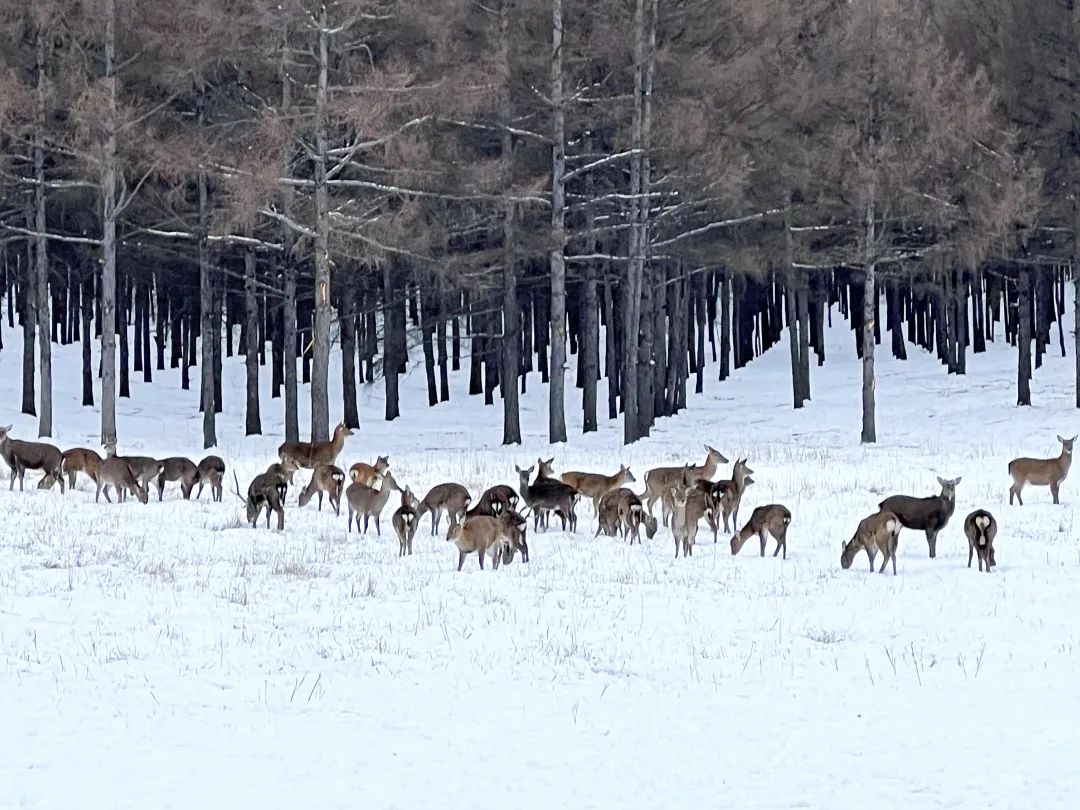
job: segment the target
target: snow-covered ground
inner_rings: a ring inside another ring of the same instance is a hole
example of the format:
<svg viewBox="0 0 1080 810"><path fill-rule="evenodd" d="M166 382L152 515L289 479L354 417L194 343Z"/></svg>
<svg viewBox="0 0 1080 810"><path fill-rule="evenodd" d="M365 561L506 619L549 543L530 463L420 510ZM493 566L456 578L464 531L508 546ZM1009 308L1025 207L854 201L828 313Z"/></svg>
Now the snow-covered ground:
<svg viewBox="0 0 1080 810"><path fill-rule="evenodd" d="M703 527L693 559L677 559L666 528L642 548L592 536L596 522L583 504L579 534L530 533L531 562L481 572L472 558L456 573L456 551L423 522L412 558L399 559L387 516L382 537L346 534L346 516L296 506L292 489L284 534L245 526L239 500L183 502L172 484L163 503L96 504L84 478L75 493L28 491L0 493L0 808L254 808L865 807L1066 807L1080 801L1080 774L1073 760L1080 733L1078 485L1067 481L1058 507L1045 489L1029 489L1024 507L1008 507L1006 463L1012 456L1057 454L1055 435L1080 433L1071 384L1073 360L1052 352L1033 380L1034 408L1015 408L1014 352L1002 342L970 360L967 377L949 377L934 359L913 348L906 364L879 353L879 445L858 445L859 371L846 322L828 334L829 365L813 369L814 402L792 412L786 350L782 345L720 385L709 367L707 391L680 417L659 422L651 439L623 449L618 422L581 438L577 391L568 400L571 443L551 449L545 441L547 391L533 374L523 405L524 447L501 449L501 408L465 396L465 375L455 377L452 402L427 408L422 367L405 378L402 419L384 423L381 384L362 390L362 424L340 458L346 464L388 453L398 481L420 492L443 480L459 480L475 494L494 483L516 484L514 468L554 454L557 468L613 471L628 461L641 482L650 465L703 459L703 442L749 461L755 481L742 508L779 501L794 513L787 560L758 557L752 540L736 558ZM868 573L865 556L842 572L840 545L888 493L935 494L935 475L962 476L955 515L930 561L922 534L901 532L898 577ZM177 372L169 370L119 403L120 452L202 457L197 391L181 392ZM243 438L243 360L227 360L220 451L243 484L275 458L282 401L263 397L265 437ZM97 447L99 413L79 406L79 347L55 349L56 444ZM967 567L962 517L979 506L998 516L997 569L990 577ZM18 414L19 335L5 328L0 374L6 392L0 417L16 437L36 438L36 420Z"/></svg>

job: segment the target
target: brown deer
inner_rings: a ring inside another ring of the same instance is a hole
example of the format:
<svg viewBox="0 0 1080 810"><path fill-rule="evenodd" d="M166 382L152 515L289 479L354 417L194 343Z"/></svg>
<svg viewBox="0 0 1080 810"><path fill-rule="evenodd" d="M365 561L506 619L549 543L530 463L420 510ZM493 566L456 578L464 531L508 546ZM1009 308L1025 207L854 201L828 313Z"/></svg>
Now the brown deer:
<svg viewBox="0 0 1080 810"><path fill-rule="evenodd" d="M744 491L754 481L749 476L755 472L747 466L747 459L737 459L734 465L731 479L719 481L712 485L712 495L717 507L716 511L722 514L724 533L729 532L729 518L734 523L738 523L738 511ZM710 526L714 532L714 544L718 529L714 513L710 518Z"/></svg>
<svg viewBox="0 0 1080 810"><path fill-rule="evenodd" d="M691 556L697 532L697 520L693 518L688 507L691 492L695 491L688 482L685 472L681 481L676 483L668 492L670 499L670 526L675 542L675 557L679 558L681 549L683 557Z"/></svg>
<svg viewBox="0 0 1080 810"><path fill-rule="evenodd" d="M457 483L447 482L432 487L422 500L418 509L418 514L421 519L427 513L431 514L432 536L438 533L442 515L447 514L451 528L456 525L465 515L472 498L465 487Z"/></svg>
<svg viewBox="0 0 1080 810"><path fill-rule="evenodd" d="M413 540L418 526L419 516L417 509L419 501L413 494L410 488L406 487L401 494L401 504L392 516L392 525L399 541L399 556L411 555Z"/></svg>
<svg viewBox="0 0 1080 810"><path fill-rule="evenodd" d="M96 482L97 489L94 502L98 502L103 491L108 502L112 503L109 493L110 486L116 489L118 503L123 503L127 492L134 493L140 502L144 504L148 503L148 491L147 486L136 478L129 464L122 458L111 455L103 459L99 466Z"/></svg>
<svg viewBox="0 0 1080 810"><path fill-rule="evenodd" d="M869 560L870 572L874 572L874 561L878 550L884 554L879 573L884 573L887 564L891 560L894 577L896 574L896 554L898 543L898 535L902 525L898 517L892 512L885 510L871 515L860 521L854 535L843 547L841 558L841 565L844 570L849 569L858 552L865 549Z"/></svg>
<svg viewBox="0 0 1080 810"><path fill-rule="evenodd" d="M543 512L553 511L560 516L562 523L562 531L566 530L568 521L572 532L576 531L577 519L574 507L579 495L573 487L551 478L542 478L538 475L537 480L532 484L528 483L533 467L523 469L514 465L519 475L519 491L525 503L534 512L534 531L539 525L539 518Z"/></svg>
<svg viewBox="0 0 1080 810"><path fill-rule="evenodd" d="M224 461L216 455L208 455L198 463L198 488L195 499L200 499L204 484L210 486L212 501L221 502L223 494L223 480L226 469Z"/></svg>
<svg viewBox="0 0 1080 810"><path fill-rule="evenodd" d="M316 466L309 482L299 495L299 506L304 507L317 492L318 496L318 508L321 512L324 492L329 498L330 505L334 508L336 515L340 515L340 505L342 492L344 485L345 473L337 466L326 464Z"/></svg>
<svg viewBox="0 0 1080 810"><path fill-rule="evenodd" d="M190 498L191 493L199 477L197 465L189 459L182 457L171 457L161 460L162 468L157 478L156 484L159 495L159 503L163 498L163 491L166 482L180 481L182 497L186 500Z"/></svg>
<svg viewBox="0 0 1080 810"><path fill-rule="evenodd" d="M476 505L466 511L465 518L482 515L497 517L505 511L516 510L519 497L516 491L509 486L499 484L484 491Z"/></svg>
<svg viewBox="0 0 1080 810"><path fill-rule="evenodd" d="M162 469L162 462L149 456L116 456L116 442L110 441L105 443L106 457L119 457L127 463L136 479L144 487L148 487L151 481L159 475Z"/></svg>
<svg viewBox="0 0 1080 810"><path fill-rule="evenodd" d="M236 484L236 494L245 504L246 518L255 529L260 513L265 509L266 525L269 530L271 512L276 513L277 517L277 531L284 531L284 515L283 500L281 496L281 489L285 482L283 477L280 473L268 471L255 476L249 485L246 498L240 495L238 482L234 471L234 480Z"/></svg>
<svg viewBox="0 0 1080 810"><path fill-rule="evenodd" d="M628 540L632 545L635 539L640 544L640 528L645 525L647 539L653 539L658 528L657 519L644 511L644 507L639 497L628 488L624 487L606 494L600 501L597 536L603 533L609 536L615 536L621 532L624 540Z"/></svg>
<svg viewBox="0 0 1080 810"><path fill-rule="evenodd" d="M27 469L41 470L48 476L60 483L61 492L65 492L65 482L62 474L63 458L59 449L50 444L13 439L8 436L13 426L0 427L0 455L11 470L9 491L13 490L15 479L18 478L20 485L20 491L24 491L24 474Z"/></svg>
<svg viewBox="0 0 1080 810"><path fill-rule="evenodd" d="M81 472L96 484L96 479L102 458L96 451L86 448L73 448L62 453L62 469L67 478L68 486L74 490L76 479L76 473Z"/></svg>
<svg viewBox="0 0 1080 810"><path fill-rule="evenodd" d="M991 567L996 565L993 543L997 533L997 521L988 510L979 509L970 513L966 518L964 524L964 531L969 543L969 552L968 565L970 569L973 555L978 554L979 572L983 570L984 562L986 572L991 574Z"/></svg>
<svg viewBox="0 0 1080 810"><path fill-rule="evenodd" d="M621 465L619 471L613 475L607 476L600 474L573 471L564 473L559 477L562 482L573 487L583 496L591 499L595 515L599 513L599 504L604 495L637 480L627 465Z"/></svg>
<svg viewBox="0 0 1080 810"><path fill-rule="evenodd" d="M505 548L502 563L505 565L513 562L517 553L521 553L523 563L528 563L530 558L527 542L527 520L512 508L500 513L497 517L507 528L510 540L509 546Z"/></svg>
<svg viewBox="0 0 1080 810"><path fill-rule="evenodd" d="M286 499L288 487L294 484L294 475L298 469L294 462L290 461L284 463L280 462L276 462L269 465L265 472L278 477L278 484L279 494L282 504L286 503Z"/></svg>
<svg viewBox="0 0 1080 810"><path fill-rule="evenodd" d="M312 469L320 464L334 465L343 448L345 438L353 435L353 431L340 422L335 428L331 440L326 442L284 442L279 447L278 453L280 460L284 462L291 459L301 468Z"/></svg>
<svg viewBox="0 0 1080 810"><path fill-rule="evenodd" d="M388 470L383 476L382 486L378 490L362 484L351 483L345 491L345 495L348 505L348 531L351 532L355 514L356 529L360 531L360 516L364 517L364 524L363 533L366 534L370 518L374 517L376 525L377 535L381 535L380 516L389 498L390 491L402 491L392 475Z"/></svg>
<svg viewBox="0 0 1080 810"><path fill-rule="evenodd" d="M389 469L389 461L388 456L379 456L374 464L358 463L352 465L349 470L349 477L352 482L372 486L380 480L382 474Z"/></svg>
<svg viewBox="0 0 1080 810"><path fill-rule="evenodd" d="M1042 486L1049 486L1055 504L1059 504L1059 492L1060 486L1067 476L1071 465L1073 445L1077 435L1067 440L1058 434L1057 438L1062 446L1061 453L1056 458L1038 459L1023 457L1017 458L1009 462L1008 469L1013 481L1009 494L1009 502L1012 506L1014 497L1023 505L1021 493L1025 485Z"/></svg>
<svg viewBox="0 0 1080 810"><path fill-rule="evenodd" d="M512 536L513 518L517 513L507 512L499 517L479 516L469 518L461 523L450 526L446 541L455 543L459 552L458 571L460 571L468 554L477 552L480 569L484 569L484 556L490 554L492 567L497 570L504 555L508 553L513 544Z"/></svg>
<svg viewBox="0 0 1080 810"><path fill-rule="evenodd" d="M896 515L903 527L924 531L928 542L930 558L936 558L936 542L938 533L946 526L955 509L955 487L962 481L962 476L949 480L937 476L937 480L942 488L940 495L920 498L904 495L889 496L879 504L879 511L890 511Z"/></svg>
<svg viewBox="0 0 1080 810"><path fill-rule="evenodd" d="M673 487L681 478L686 467L660 467L647 471L645 478L646 490L643 496L646 500L647 511L651 514L656 501L660 499L665 492ZM708 445L704 445L707 455L705 463L700 466L689 466L688 481L693 484L700 480L711 479L716 472L718 465L728 463L728 459L718 451ZM665 523L668 515L663 515Z"/></svg>
<svg viewBox="0 0 1080 810"><path fill-rule="evenodd" d="M777 543L773 558L783 550L783 559L786 559L786 533L792 518L790 511L785 506L778 504L768 504L754 509L749 520L738 533L733 536L730 542L732 556L737 555L747 540L752 536L757 535L760 541L760 556L764 558L768 534L772 536Z"/></svg>
<svg viewBox="0 0 1080 810"><path fill-rule="evenodd" d="M620 514L621 501L625 493L632 495L632 491L625 487L606 494L601 498L598 509L598 523L597 530L594 536L604 535L613 537L617 535L622 528L622 522Z"/></svg>

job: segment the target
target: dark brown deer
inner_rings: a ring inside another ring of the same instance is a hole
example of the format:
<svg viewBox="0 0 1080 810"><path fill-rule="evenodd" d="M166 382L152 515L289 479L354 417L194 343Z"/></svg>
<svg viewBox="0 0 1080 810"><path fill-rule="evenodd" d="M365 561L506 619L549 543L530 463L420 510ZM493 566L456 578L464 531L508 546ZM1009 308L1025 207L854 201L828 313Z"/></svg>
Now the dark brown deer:
<svg viewBox="0 0 1080 810"><path fill-rule="evenodd" d="M198 487L195 499L200 499L204 485L209 485L213 502L221 502L223 494L223 481L226 470L225 463L218 455L208 455L198 463Z"/></svg>
<svg viewBox="0 0 1080 810"><path fill-rule="evenodd" d="M374 464L358 463L352 465L349 470L350 480L354 483L358 483L373 487L380 479L382 474L389 469L389 463L388 456L379 456Z"/></svg>
<svg viewBox="0 0 1080 810"><path fill-rule="evenodd" d="M309 482L299 495L299 506L304 507L317 492L318 496L318 508L321 512L324 492L329 498L330 505L334 508L336 515L340 515L340 504L345 477L345 473L337 466L325 464L316 466Z"/></svg>
<svg viewBox="0 0 1080 810"><path fill-rule="evenodd" d="M969 552L968 565L970 569L973 555L978 554L979 572L983 571L984 565L987 573L991 573L991 567L996 565L993 543L997 533L997 522L993 515L986 510L979 509L970 513L966 518L964 524L964 531L969 543Z"/></svg>
<svg viewBox="0 0 1080 810"><path fill-rule="evenodd" d="M896 495L885 499L879 505L879 511L889 511L895 514L903 527L924 531L928 542L930 558L936 558L936 542L938 534L947 524L955 509L955 489L962 479L962 476L951 480L944 479L938 476L937 480L942 488L940 495L920 498L904 495Z"/></svg>
<svg viewBox="0 0 1080 810"><path fill-rule="evenodd" d="M1009 495L1009 502L1012 506L1014 497L1023 505L1021 493L1025 485L1042 486L1050 486L1054 504L1059 504L1059 490L1070 469L1074 442L1078 436L1066 439L1058 435L1057 439L1062 445L1061 452L1057 458L1039 459L1023 457L1012 460L1007 467L1013 480Z"/></svg>
<svg viewBox="0 0 1080 810"><path fill-rule="evenodd" d="M884 573L887 565L891 559L894 577L896 574L896 553L898 545L898 535L902 525L897 516L892 512L884 510L864 518L859 524L854 535L843 547L841 558L841 565L844 570L849 569L855 557L860 550L865 550L869 559L870 571L874 572L874 561L878 550L884 553L879 573Z"/></svg>
<svg viewBox="0 0 1080 810"><path fill-rule="evenodd" d="M505 565L513 562L517 553L521 553L523 563L528 563L530 558L527 542L527 520L512 508L500 513L497 517L506 528L510 541L508 546L504 547L503 564Z"/></svg>
<svg viewBox="0 0 1080 810"><path fill-rule="evenodd" d="M519 497L516 491L508 486L499 484L484 491L476 505L466 511L465 518L483 515L497 517L505 511L516 510Z"/></svg>
<svg viewBox="0 0 1080 810"><path fill-rule="evenodd" d="M103 491L107 501L111 503L109 488L114 487L117 493L117 502L123 503L128 492L134 493L141 503L146 504L148 500L148 491L147 486L136 478L129 465L124 459L114 456L107 456L100 464L96 481L97 489L94 502L98 502Z"/></svg>
<svg viewBox="0 0 1080 810"><path fill-rule="evenodd" d="M163 498L163 491L166 482L180 481L181 493L185 500L189 499L192 491L199 477L197 465L189 459L182 457L169 457L161 461L162 468L157 478L156 484L159 495L159 503Z"/></svg>
<svg viewBox="0 0 1080 810"><path fill-rule="evenodd" d="M14 483L17 477L20 484L20 491L24 491L24 474L27 469L40 470L60 483L61 492L65 492L65 483L62 472L63 460L61 451L52 445L45 443L11 439L9 435L12 426L0 427L0 455L11 470L9 491L13 490Z"/></svg>
<svg viewBox="0 0 1080 810"><path fill-rule="evenodd" d="M266 525L269 530L271 512L276 513L277 517L277 531L284 531L284 510L281 495L281 486L285 483L283 478L279 473L265 472L255 476L249 485L246 498L240 495L238 481L236 493L239 498L244 501L247 521L255 528L261 512L265 509ZM234 482L236 477L234 471Z"/></svg>
<svg viewBox="0 0 1080 810"><path fill-rule="evenodd" d="M340 422L335 428L331 440L326 442L292 442L286 441L279 446L278 454L281 461L293 460L299 468L312 469L320 464L334 465L343 448L345 438L353 435L353 431Z"/></svg>
<svg viewBox="0 0 1080 810"><path fill-rule="evenodd" d="M754 482L749 476L755 472L747 466L747 459L737 459L734 465L731 479L719 481L712 484L712 496L716 504L716 510L710 517L710 526L714 532L714 544L718 529L715 512L719 512L722 516L724 533L729 532L729 518L733 523L738 523L738 511L745 488Z"/></svg>
<svg viewBox="0 0 1080 810"><path fill-rule="evenodd" d="M738 554L744 544L751 536L758 535L760 542L760 556L764 558L768 534L772 536L777 543L773 558L783 550L783 559L786 559L786 533L792 518L790 511L785 506L778 504L768 504L754 509L749 520L738 533L733 536L730 542L732 556Z"/></svg>
<svg viewBox="0 0 1080 810"><path fill-rule="evenodd" d="M471 501L471 497L465 487L457 483L447 482L432 487L422 500L418 509L418 513L421 518L427 513L431 514L432 536L438 533L442 515L447 514L451 526L457 525L459 521L463 519Z"/></svg>
<svg viewBox="0 0 1080 810"><path fill-rule="evenodd" d="M514 465L519 475L519 491L525 503L534 512L534 531L538 527L541 512L552 511L559 515L562 521L562 530L566 531L568 521L571 533L576 531L577 519L574 508L579 495L573 487L551 478L539 478L532 484L528 483L533 467L523 469Z"/></svg>
<svg viewBox="0 0 1080 810"><path fill-rule="evenodd" d="M414 536L418 527L419 517L417 510L420 501L413 495L410 488L406 487L401 494L401 503L398 509L392 514L392 525L399 541L399 556L411 555Z"/></svg>
<svg viewBox="0 0 1080 810"><path fill-rule="evenodd" d="M348 504L348 531L352 531L354 514L357 530L360 531L360 517L363 516L364 522L363 533L366 534L370 518L374 517L376 525L377 535L381 536L380 517L392 491L402 490L388 470L383 476L381 488L377 489L358 483L351 483L344 493Z"/></svg>

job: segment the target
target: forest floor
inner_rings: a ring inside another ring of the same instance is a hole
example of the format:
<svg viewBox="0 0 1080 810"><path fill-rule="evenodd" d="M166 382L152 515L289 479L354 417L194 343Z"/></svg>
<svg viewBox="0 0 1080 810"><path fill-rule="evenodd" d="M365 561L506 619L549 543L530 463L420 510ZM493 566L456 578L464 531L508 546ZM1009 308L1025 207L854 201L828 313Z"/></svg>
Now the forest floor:
<svg viewBox="0 0 1080 810"><path fill-rule="evenodd" d="M529 532L532 561L481 572L472 558L456 573L456 550L422 523L413 556L399 560L387 509L381 537L346 533L346 517L289 502L284 533L246 527L239 500L184 502L171 484L162 503L96 504L86 479L67 493L0 487L0 808L347 808L768 807L1072 807L1078 800L1080 597L1079 484L1067 480L1059 507L1046 489L1029 489L1024 507L1007 505L1009 458L1058 453L1056 436L1080 432L1073 400L1073 358L1052 350L1032 381L1034 408L1015 408L1015 351L1000 341L969 359L967 376L948 376L936 360L912 346L906 363L879 352L878 445L859 446L859 368L849 327L834 314L826 366L812 368L814 400L799 413L791 409L787 348L782 344L720 384L710 364L704 391L680 417L659 421L649 439L623 449L618 421L582 438L579 395L568 380L568 445L550 448L545 441L547 390L533 373L521 407L525 446L501 448L501 408L465 396L466 374L454 375L451 402L427 408L422 365L403 380L402 418L383 423L382 385L361 388L361 427L346 444L341 466L389 453L397 480L420 493L441 480L460 480L474 494L495 483L517 484L514 468L554 454L556 470L614 470L627 461L641 483L649 466L704 458L704 441L754 469L741 517L761 503L782 502L793 511L787 560L758 557L752 540L736 558L703 527L693 558L676 560L668 530L640 547L593 535L596 521L583 503L578 534ZM931 561L922 534L901 532L898 576L870 574L865 556L841 571L840 546L886 494L937 494L936 476L959 477L956 511ZM172 369L118 403L120 452L202 457L196 390L183 392ZM264 379L263 437L243 438L243 359L227 359L219 450L243 485L277 456L282 408ZM54 350L57 445L98 447L99 412L81 407L78 345ZM999 567L989 576L967 567L962 518L979 506L997 515ZM17 414L21 356L18 333L5 328L0 372L14 437L35 438L36 420ZM307 424L306 386L301 392L301 425Z"/></svg>

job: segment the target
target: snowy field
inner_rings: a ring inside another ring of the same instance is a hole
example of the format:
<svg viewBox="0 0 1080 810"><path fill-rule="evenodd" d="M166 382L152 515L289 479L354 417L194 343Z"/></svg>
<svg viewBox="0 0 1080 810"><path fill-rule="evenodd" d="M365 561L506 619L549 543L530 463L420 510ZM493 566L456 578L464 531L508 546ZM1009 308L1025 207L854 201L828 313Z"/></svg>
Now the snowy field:
<svg viewBox="0 0 1080 810"><path fill-rule="evenodd" d="M668 530L640 547L595 537L590 506L579 506L579 534L529 533L532 561L480 572L473 556L458 574L456 550L422 522L413 557L399 559L386 508L382 538L346 533L346 516L288 503L285 533L245 527L241 502L227 492L222 504L184 502L171 484L164 503L97 504L85 478L75 493L39 492L32 472L25 493L0 489L0 808L406 808L901 807L1075 807L1080 800L1080 686L1080 542L1077 537L1080 481L1067 480L1059 507L1045 488L1026 490L1025 507L1008 507L1007 461L1018 454L1055 455L1056 436L1080 432L1072 391L1073 358L1051 353L1033 381L1034 408L1015 408L1015 353L1001 341L970 360L967 377L948 377L935 360L912 346L906 364L879 352L879 445L859 447L859 370L848 325L834 315L827 367L812 369L814 401L802 412L791 411L787 348L779 346L721 385L710 366L705 396L691 398L689 412L656 425L651 439L624 450L619 422L581 438L579 394L568 386L569 445L546 444L546 391L534 373L523 406L524 447L501 449L501 408L465 396L466 375L456 376L452 402L427 408L422 367L403 380L403 417L383 423L382 384L361 388L362 426L346 444L341 466L389 453L396 479L421 494L434 483L457 479L475 495L493 483L517 484L514 468L554 454L556 469L613 472L627 461L641 484L649 466L704 459L703 441L754 468L741 517L761 503L782 502L793 512L787 560L758 557L753 539L735 558L703 525L693 559L676 559ZM863 554L847 572L839 568L841 545L886 494L937 494L936 476L960 477L956 511L931 561L922 533L901 532L898 576L871 574ZM171 369L118 403L120 453L203 456L196 390L184 392ZM243 438L243 359L227 359L220 452L243 485L276 457L282 415L264 374L264 437ZM98 447L99 413L79 406L79 348L54 349L57 445ZM989 576L968 568L962 517L979 506L997 515L997 570ZM36 419L19 415L20 335L4 327L2 425L13 421L15 437L36 438ZM301 434L307 423L307 388L301 391Z"/></svg>

